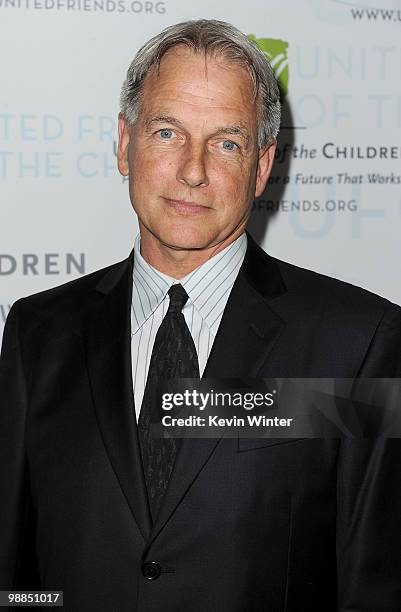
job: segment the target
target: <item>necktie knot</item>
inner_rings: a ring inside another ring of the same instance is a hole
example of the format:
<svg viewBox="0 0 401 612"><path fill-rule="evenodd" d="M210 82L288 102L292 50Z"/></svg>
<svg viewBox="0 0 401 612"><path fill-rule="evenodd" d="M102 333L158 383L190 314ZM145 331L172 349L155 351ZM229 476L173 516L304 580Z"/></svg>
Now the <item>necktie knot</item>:
<svg viewBox="0 0 401 612"><path fill-rule="evenodd" d="M170 300L168 310L168 314L181 314L182 310L188 299L188 295L184 288L183 288L181 284L175 284L170 287L168 292Z"/></svg>

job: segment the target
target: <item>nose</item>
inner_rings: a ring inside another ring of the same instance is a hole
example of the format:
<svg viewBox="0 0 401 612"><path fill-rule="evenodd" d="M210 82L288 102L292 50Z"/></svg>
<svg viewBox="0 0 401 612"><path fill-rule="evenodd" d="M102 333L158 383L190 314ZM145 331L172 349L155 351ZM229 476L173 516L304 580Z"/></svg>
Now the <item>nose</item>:
<svg viewBox="0 0 401 612"><path fill-rule="evenodd" d="M208 186L209 182L205 160L206 152L201 144L189 143L182 152L180 163L177 172L177 180L183 184L187 185L191 188Z"/></svg>

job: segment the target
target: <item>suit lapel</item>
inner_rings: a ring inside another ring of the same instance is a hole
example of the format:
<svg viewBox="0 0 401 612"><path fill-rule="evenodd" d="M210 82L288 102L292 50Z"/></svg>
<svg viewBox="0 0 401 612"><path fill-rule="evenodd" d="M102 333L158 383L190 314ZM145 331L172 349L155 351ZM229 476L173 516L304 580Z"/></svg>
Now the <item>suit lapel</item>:
<svg viewBox="0 0 401 612"><path fill-rule="evenodd" d="M269 306L269 301L285 292L286 288L277 265L248 235L248 246L244 262L234 285L215 339L203 377L218 378L228 378L241 377L256 378L263 364L268 357L285 326L284 322ZM149 538L148 547L153 541L170 517L213 452L219 442L221 439L184 439L177 457L167 491Z"/></svg>
<svg viewBox="0 0 401 612"><path fill-rule="evenodd" d="M95 302L88 311L85 323L85 338L89 376L92 390L97 419L107 452L118 480L144 539L147 539L150 531L151 521L137 433L133 395L131 365L130 312L132 285L132 257L111 269L100 282L96 289Z"/></svg>

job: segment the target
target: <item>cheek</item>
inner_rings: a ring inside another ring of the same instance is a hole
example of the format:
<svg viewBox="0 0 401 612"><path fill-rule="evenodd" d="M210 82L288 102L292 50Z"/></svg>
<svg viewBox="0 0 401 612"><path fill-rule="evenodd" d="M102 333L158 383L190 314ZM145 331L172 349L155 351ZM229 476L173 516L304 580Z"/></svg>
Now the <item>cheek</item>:
<svg viewBox="0 0 401 612"><path fill-rule="evenodd" d="M214 174L214 180L211 181L211 185L214 185L214 190L218 196L219 193L226 196L230 196L232 202L242 202L244 198L250 191L250 187L249 172L246 172L241 166L237 165L228 165L218 168Z"/></svg>
<svg viewBox="0 0 401 612"><path fill-rule="evenodd" d="M166 164L165 160L151 156L145 151L142 153L133 155L130 159L130 191L132 196L136 196L137 201L142 194L147 194L149 195L163 183L163 177L165 176L165 172L164 168Z"/></svg>
<svg viewBox="0 0 401 612"><path fill-rule="evenodd" d="M222 222L228 221L234 223L243 218L248 211L254 198L255 188L250 177L250 170L246 171L241 167L235 167L221 169L215 176L213 192L215 195L215 199L221 204L217 208L217 212Z"/></svg>

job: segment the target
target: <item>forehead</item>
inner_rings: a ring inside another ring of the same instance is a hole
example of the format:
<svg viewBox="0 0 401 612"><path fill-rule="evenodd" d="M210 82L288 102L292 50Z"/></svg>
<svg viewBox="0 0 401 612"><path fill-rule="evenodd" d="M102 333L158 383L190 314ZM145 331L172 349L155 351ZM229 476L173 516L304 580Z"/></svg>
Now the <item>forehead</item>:
<svg viewBox="0 0 401 612"><path fill-rule="evenodd" d="M142 109L147 111L156 110L168 110L168 106L174 105L198 111L202 110L212 112L236 112L249 117L250 123L254 121L256 104L253 82L246 67L235 61L225 58L222 54L212 55L201 52L196 52L184 45L178 45L169 50L162 58L158 67L154 66L145 78L142 93ZM167 108L159 109L160 104Z"/></svg>

